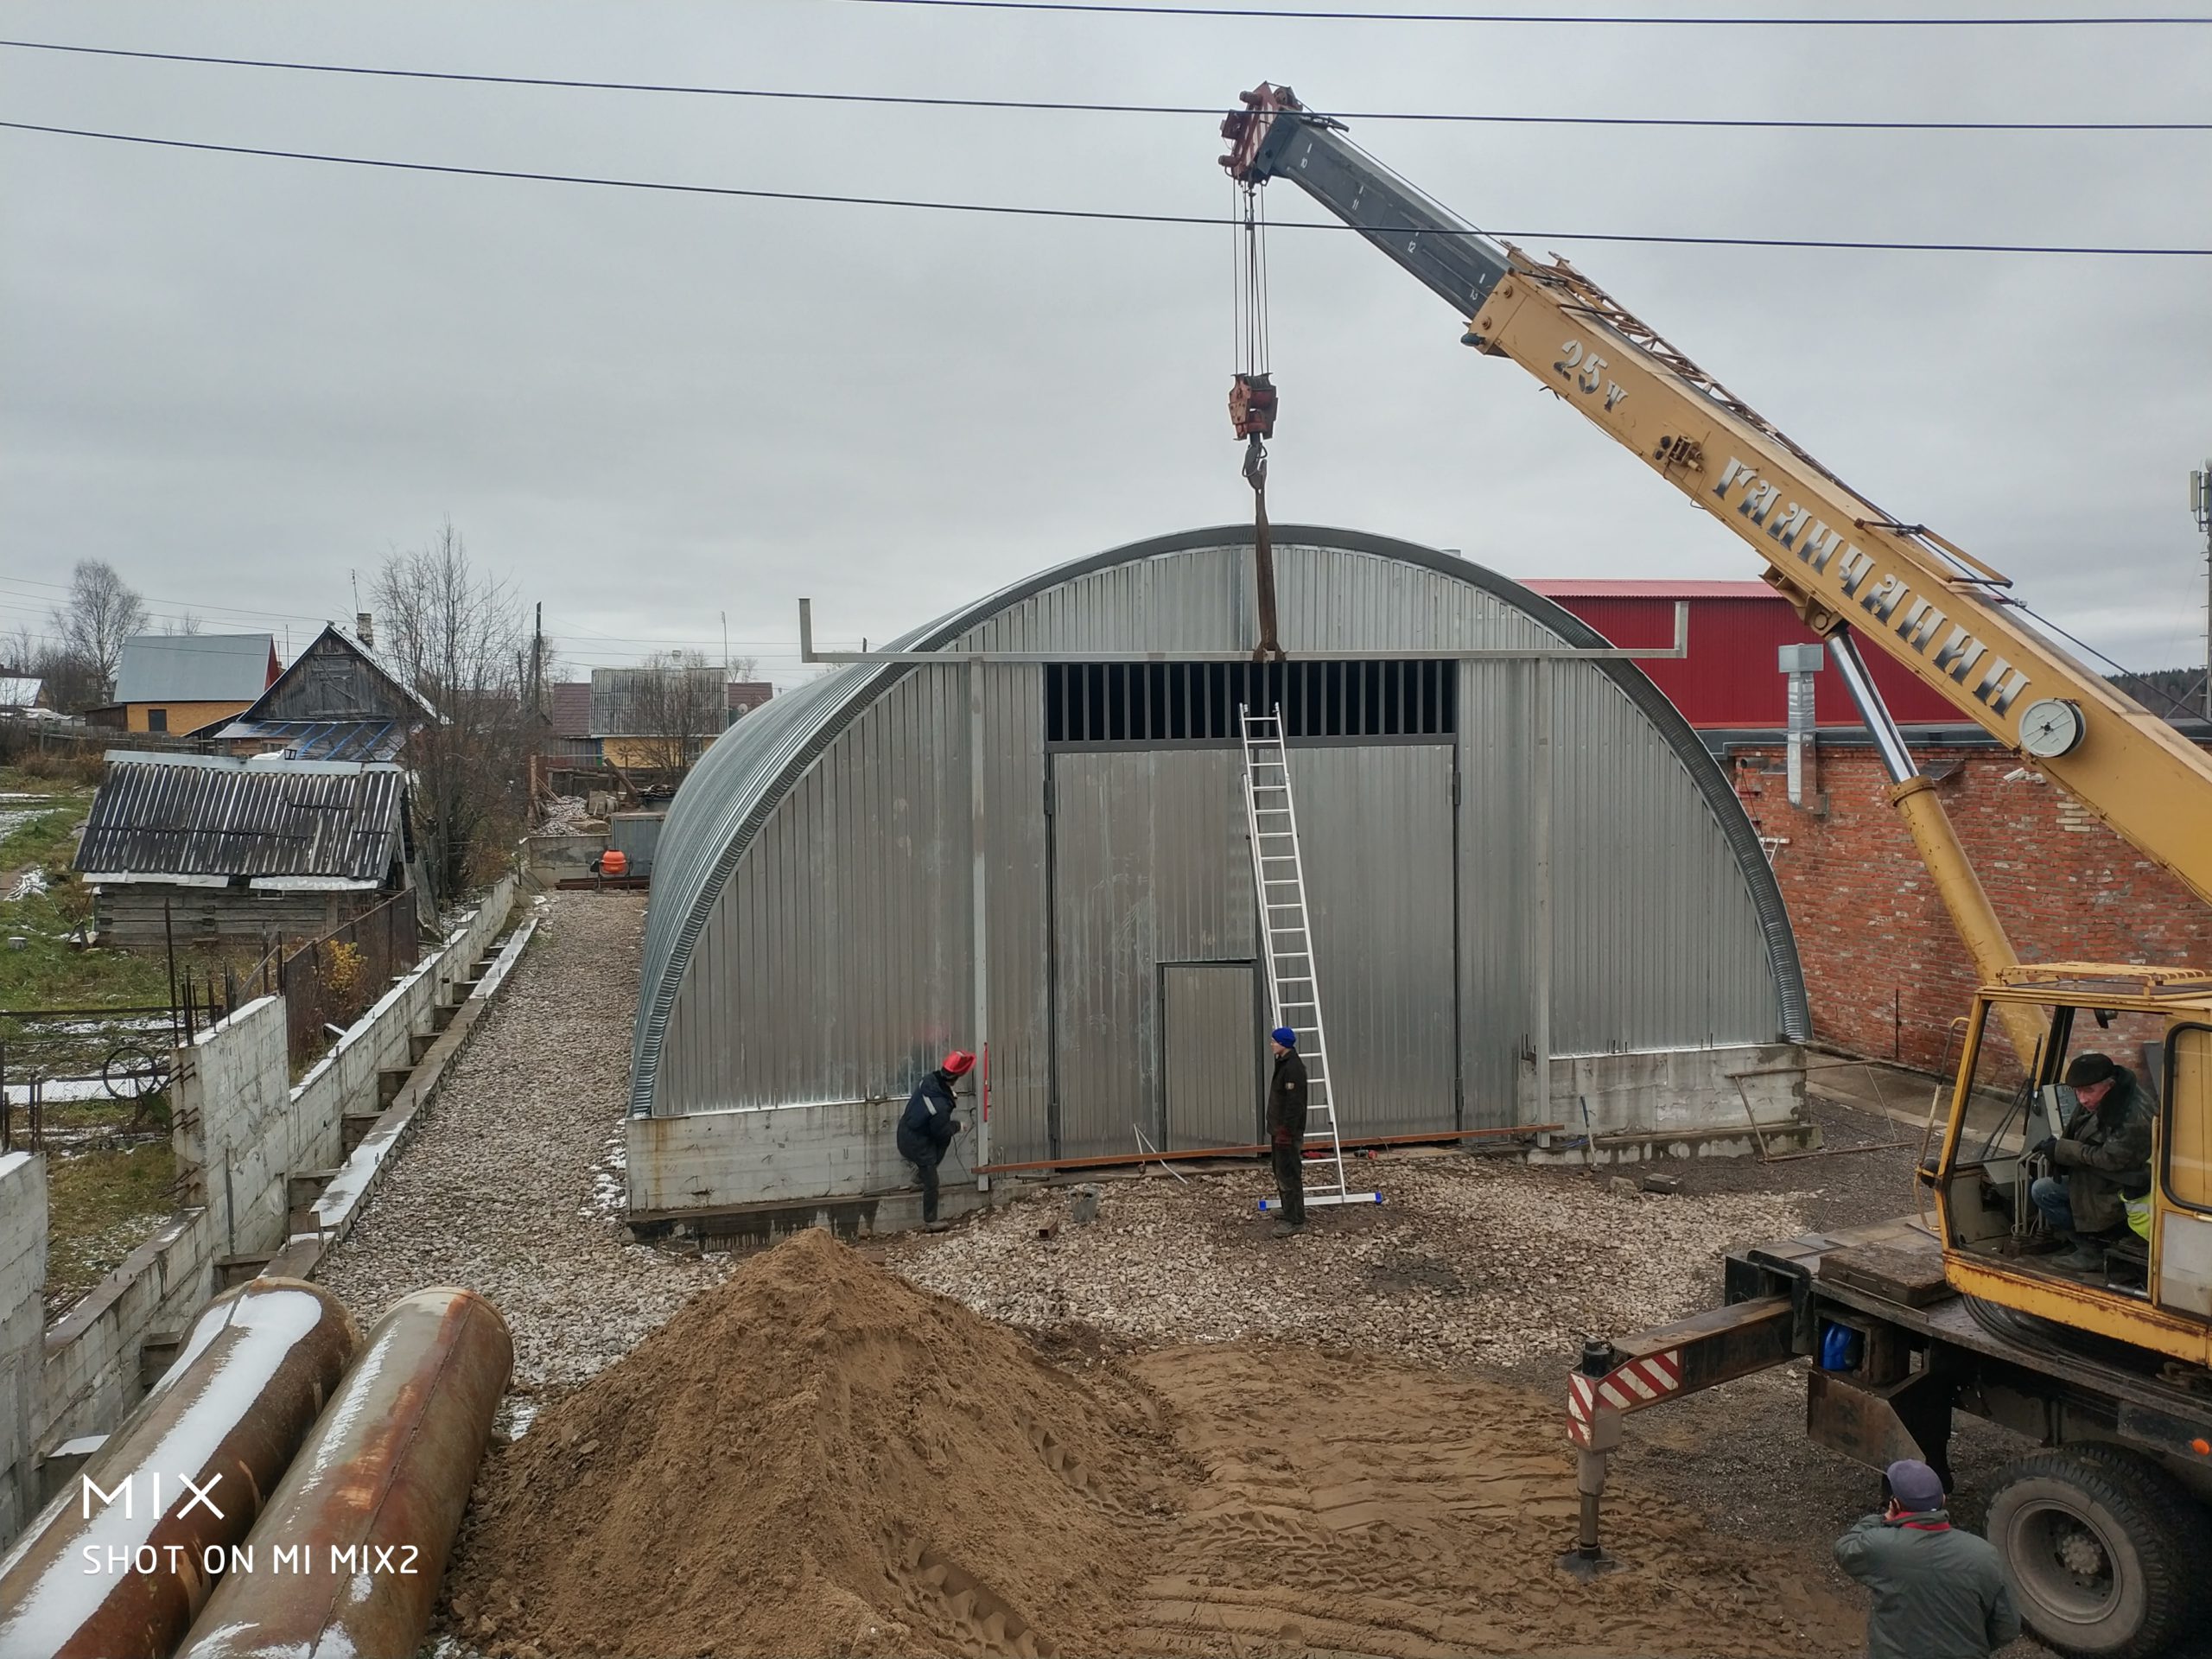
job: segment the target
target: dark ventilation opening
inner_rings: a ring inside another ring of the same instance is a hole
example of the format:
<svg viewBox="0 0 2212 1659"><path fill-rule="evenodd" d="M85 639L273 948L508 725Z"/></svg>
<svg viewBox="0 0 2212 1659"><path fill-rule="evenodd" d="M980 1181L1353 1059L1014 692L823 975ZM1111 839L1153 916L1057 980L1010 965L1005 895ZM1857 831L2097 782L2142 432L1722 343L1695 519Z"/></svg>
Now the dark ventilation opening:
<svg viewBox="0 0 2212 1659"><path fill-rule="evenodd" d="M1270 663L1052 663L1045 665L1046 738L1053 744L1217 744L1237 741L1239 707L1281 708L1287 736L1293 739L1442 736L1457 732L1457 663L1450 659L1274 662Z"/></svg>

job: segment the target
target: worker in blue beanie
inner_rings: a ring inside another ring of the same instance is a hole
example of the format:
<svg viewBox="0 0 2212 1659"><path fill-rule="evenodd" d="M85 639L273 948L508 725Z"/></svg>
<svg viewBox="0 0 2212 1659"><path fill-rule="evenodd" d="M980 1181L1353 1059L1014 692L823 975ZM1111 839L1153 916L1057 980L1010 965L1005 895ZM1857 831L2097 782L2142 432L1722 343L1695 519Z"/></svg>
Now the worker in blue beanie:
<svg viewBox="0 0 2212 1659"><path fill-rule="evenodd" d="M1268 1096L1266 1118L1273 1169L1281 1203L1281 1217L1273 1230L1275 1236L1294 1236L1304 1229L1305 1215L1302 1181L1302 1152L1306 1117L1308 1080L1305 1063L1297 1051L1297 1033L1284 1025L1271 1032L1274 1067Z"/></svg>

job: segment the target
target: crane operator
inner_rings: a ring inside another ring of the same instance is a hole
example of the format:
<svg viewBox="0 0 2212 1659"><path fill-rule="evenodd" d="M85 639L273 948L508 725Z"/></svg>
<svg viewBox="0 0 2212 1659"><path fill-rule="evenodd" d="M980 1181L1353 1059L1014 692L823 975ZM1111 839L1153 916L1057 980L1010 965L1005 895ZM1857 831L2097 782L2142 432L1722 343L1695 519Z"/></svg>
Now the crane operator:
<svg viewBox="0 0 2212 1659"><path fill-rule="evenodd" d="M2053 1230L2075 1243L2075 1250L2055 1262L2061 1268L2092 1272L2105 1265L2101 1243L2126 1230L2128 1223L2127 1199L2147 1190L2152 1133L2152 1115L2130 1070L2103 1053L2084 1052L2070 1061L2063 1078L2082 1106L2060 1136L2045 1138L2034 1150L2049 1157L2055 1173L2036 1179L2029 1193Z"/></svg>

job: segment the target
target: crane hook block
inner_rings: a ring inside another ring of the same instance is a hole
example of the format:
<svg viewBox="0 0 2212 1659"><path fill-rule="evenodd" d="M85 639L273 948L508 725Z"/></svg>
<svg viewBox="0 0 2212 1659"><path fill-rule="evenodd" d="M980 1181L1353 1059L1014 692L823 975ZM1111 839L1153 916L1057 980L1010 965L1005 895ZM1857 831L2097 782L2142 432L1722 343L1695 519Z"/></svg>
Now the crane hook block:
<svg viewBox="0 0 2212 1659"><path fill-rule="evenodd" d="M1235 435L1240 441L1256 435L1263 439L1273 438L1278 397L1268 374L1236 375L1228 403Z"/></svg>

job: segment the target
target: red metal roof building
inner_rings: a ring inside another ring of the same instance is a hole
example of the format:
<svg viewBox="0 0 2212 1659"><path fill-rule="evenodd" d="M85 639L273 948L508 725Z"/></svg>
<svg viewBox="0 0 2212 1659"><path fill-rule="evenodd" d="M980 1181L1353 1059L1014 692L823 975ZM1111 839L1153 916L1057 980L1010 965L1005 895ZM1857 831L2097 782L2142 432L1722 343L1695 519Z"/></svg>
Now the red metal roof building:
<svg viewBox="0 0 2212 1659"><path fill-rule="evenodd" d="M1761 581L1535 580L1523 583L1588 623L1619 647L1667 646L1674 642L1674 606L1678 600L1688 605L1688 656L1682 659L1646 659L1638 664L1694 728L1780 730L1787 722L1787 685L1777 666L1777 647L1816 641L1784 598ZM1871 643L1865 652L1885 701L1898 723L1957 726L1969 723L1954 706ZM1815 677L1815 718L1822 728L1859 728L1861 721L1835 669L1829 664Z"/></svg>

